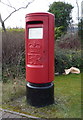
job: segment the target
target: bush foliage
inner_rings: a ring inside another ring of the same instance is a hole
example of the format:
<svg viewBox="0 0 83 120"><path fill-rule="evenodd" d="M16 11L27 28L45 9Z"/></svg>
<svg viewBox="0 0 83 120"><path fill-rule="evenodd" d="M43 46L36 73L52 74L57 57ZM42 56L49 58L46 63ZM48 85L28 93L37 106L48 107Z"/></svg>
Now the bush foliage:
<svg viewBox="0 0 83 120"><path fill-rule="evenodd" d="M57 72L61 74L65 72L63 71L66 69L68 69L73 66L73 67L77 67L77 68L81 69L81 51L75 51L63 49L59 49L61 50L57 50L55 56L55 72Z"/></svg>
<svg viewBox="0 0 83 120"><path fill-rule="evenodd" d="M3 61L2 68L2 74L3 82L7 82L9 79L12 80L16 78L20 77L20 79L24 79L25 77L25 43L24 30L19 30L15 29L17 30L10 30L5 33L3 31L2 36L2 58L3 56L2 63ZM72 44L74 47L74 49L71 49L71 47L68 48L64 46L64 43L67 42L66 38L63 39L65 40L61 39L60 40L58 45L57 42L56 41L55 54L55 72L58 72L62 74L64 71L64 69L69 68L73 66L76 67L81 68L81 61L80 48L78 49L75 48L78 47L74 44ZM69 37L68 42L72 40ZM63 42L63 48L61 45ZM58 49L57 47L58 46Z"/></svg>
<svg viewBox="0 0 83 120"><path fill-rule="evenodd" d="M15 77L20 77L18 76L22 77L25 76L25 60L24 53L25 55L25 51L24 47L25 49L24 40L24 31L17 31L9 30L11 31L7 31L5 34L3 31L2 36L2 61L3 63L2 68L2 72L3 82L5 82L10 78L15 79Z"/></svg>
<svg viewBox="0 0 83 120"><path fill-rule="evenodd" d="M55 27L55 39L56 39L60 38L63 33L64 33L63 30L64 27L62 26L58 27Z"/></svg>

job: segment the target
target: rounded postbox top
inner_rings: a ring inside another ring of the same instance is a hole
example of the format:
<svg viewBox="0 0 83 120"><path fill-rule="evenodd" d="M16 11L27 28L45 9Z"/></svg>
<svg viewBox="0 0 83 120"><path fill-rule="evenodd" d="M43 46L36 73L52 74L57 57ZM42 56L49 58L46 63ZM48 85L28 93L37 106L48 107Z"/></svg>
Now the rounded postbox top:
<svg viewBox="0 0 83 120"><path fill-rule="evenodd" d="M39 15L44 16L50 16L48 15L54 16L54 14L47 12L33 12L35 13L30 13L26 14L25 18L26 17L33 16L41 16Z"/></svg>

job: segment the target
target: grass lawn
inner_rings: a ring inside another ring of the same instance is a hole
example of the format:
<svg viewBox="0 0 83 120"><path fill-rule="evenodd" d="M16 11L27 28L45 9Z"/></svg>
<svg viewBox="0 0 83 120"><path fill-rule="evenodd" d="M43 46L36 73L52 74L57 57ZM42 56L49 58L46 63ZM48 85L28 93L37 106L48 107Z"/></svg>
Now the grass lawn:
<svg viewBox="0 0 83 120"><path fill-rule="evenodd" d="M78 75L74 74L70 74L66 76L65 75L55 76L54 84L55 86L54 92L55 96L55 104L44 107L38 108L31 106L30 105L26 103L25 88L25 82L24 82L22 87L16 84L14 88L13 85L11 82L3 84L3 108L11 110L17 111L31 115L43 118L81 118L81 74Z"/></svg>

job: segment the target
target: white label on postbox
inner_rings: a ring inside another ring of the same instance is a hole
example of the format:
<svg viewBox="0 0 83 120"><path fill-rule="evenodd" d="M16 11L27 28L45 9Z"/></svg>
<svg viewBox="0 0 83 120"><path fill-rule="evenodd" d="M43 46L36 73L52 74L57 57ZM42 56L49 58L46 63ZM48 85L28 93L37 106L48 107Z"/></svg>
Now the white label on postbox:
<svg viewBox="0 0 83 120"><path fill-rule="evenodd" d="M43 37L43 28L29 28L29 39L42 39Z"/></svg>

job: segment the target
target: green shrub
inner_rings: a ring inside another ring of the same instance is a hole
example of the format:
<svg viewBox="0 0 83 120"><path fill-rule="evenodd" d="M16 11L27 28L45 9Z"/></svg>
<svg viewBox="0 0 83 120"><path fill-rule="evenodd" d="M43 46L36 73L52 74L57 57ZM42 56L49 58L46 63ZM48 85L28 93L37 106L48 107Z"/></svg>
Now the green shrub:
<svg viewBox="0 0 83 120"><path fill-rule="evenodd" d="M13 30L15 29L9 29L11 30L7 30L6 34L5 32L2 32L2 42L3 40L2 45L2 57L3 55L2 62L3 62L2 67L2 78L3 82L7 82L9 79L13 79L12 80L18 77L20 77L20 79L24 77L25 75L25 47L24 47L25 45L24 30L22 31L21 29L17 29Z"/></svg>
<svg viewBox="0 0 83 120"><path fill-rule="evenodd" d="M12 80L19 77L19 79L24 79L25 77L25 48L24 31L20 30L17 32L16 33L17 29L15 30L14 30L10 29L12 30L6 32L6 35L3 31L2 39L3 43L2 41L2 57L3 55L2 60L3 64L2 65L2 78L3 82L7 82L8 80ZM64 71L64 69L72 67L72 66L77 67L81 69L82 68L81 63L82 59L81 58L80 51L76 51L72 49L74 51L63 49L57 48L58 44L56 41L55 59L55 72L58 72L62 74ZM62 40L62 41L66 41L66 39ZM60 40L59 42L61 42L61 39Z"/></svg>
<svg viewBox="0 0 83 120"><path fill-rule="evenodd" d="M63 50L65 49L61 50L62 49L58 50L57 49L55 56L55 72L59 72L60 74L64 73L64 70L69 68L73 66L73 67L77 67L77 68L81 69L81 52L79 51Z"/></svg>
<svg viewBox="0 0 83 120"><path fill-rule="evenodd" d="M61 37L61 36L64 32L63 31L64 27L62 26L58 27L55 27L55 39L57 39Z"/></svg>

